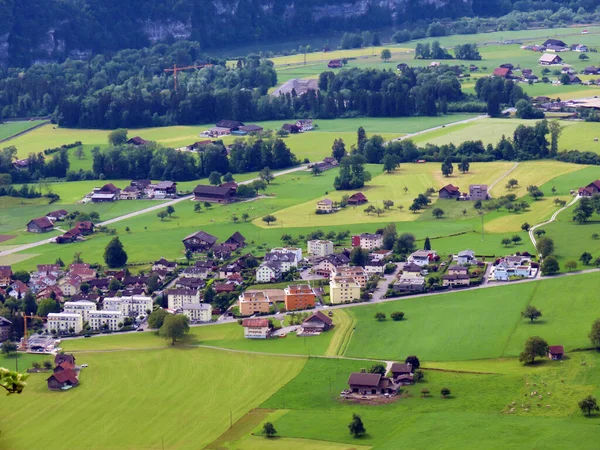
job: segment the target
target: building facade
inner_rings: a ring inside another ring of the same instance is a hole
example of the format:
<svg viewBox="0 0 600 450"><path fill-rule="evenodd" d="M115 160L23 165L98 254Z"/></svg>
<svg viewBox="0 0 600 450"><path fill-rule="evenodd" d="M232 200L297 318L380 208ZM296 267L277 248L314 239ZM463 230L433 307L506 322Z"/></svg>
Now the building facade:
<svg viewBox="0 0 600 450"><path fill-rule="evenodd" d="M263 291L246 291L239 296L238 305L241 316L248 316L259 313L268 313L270 310L270 301L268 295Z"/></svg>
<svg viewBox="0 0 600 450"><path fill-rule="evenodd" d="M85 322L89 320L89 311L96 311L97 307L96 303L89 301L78 301L76 302L65 302L64 307L64 312L67 313L80 314Z"/></svg>
<svg viewBox="0 0 600 450"><path fill-rule="evenodd" d="M199 290L187 289L171 289L166 292L168 301L168 308L172 310L176 310L181 309L184 305L195 304L201 304L200 292Z"/></svg>
<svg viewBox="0 0 600 450"><path fill-rule="evenodd" d="M110 310L104 310L100 311L88 311L88 324L92 330L101 330L105 328L111 331L115 331L119 330L119 324L123 323L124 316L120 311Z"/></svg>
<svg viewBox="0 0 600 450"><path fill-rule="evenodd" d="M305 309L315 306L316 299L316 295L313 289L308 285L291 285L284 289L285 295L285 304L286 310L291 311L301 309Z"/></svg>
<svg viewBox="0 0 600 450"><path fill-rule="evenodd" d="M320 257L324 257L333 254L334 250L334 245L332 241L326 240L309 240L307 243L307 249L309 256Z"/></svg>
<svg viewBox="0 0 600 450"><path fill-rule="evenodd" d="M119 311L125 316L133 316L146 315L148 310L152 311L153 307L153 302L151 297L134 295L133 296L115 297L109 297L104 299L103 304L103 310L108 311Z"/></svg>
<svg viewBox="0 0 600 450"><path fill-rule="evenodd" d="M383 246L383 235L375 234L364 233L360 235L356 235L352 237L352 247L361 247L362 249L371 250L377 249Z"/></svg>
<svg viewBox="0 0 600 450"><path fill-rule="evenodd" d="M48 313L48 329L52 331L53 329L57 332L69 332L77 333L81 332L83 328L83 320L81 314L71 313Z"/></svg>
<svg viewBox="0 0 600 450"><path fill-rule="evenodd" d="M361 288L359 283L354 278L348 277L332 277L330 281L330 300L331 304L336 304L353 301L360 298L360 292Z"/></svg>
<svg viewBox="0 0 600 450"><path fill-rule="evenodd" d="M207 303L202 303L198 304L184 304L182 308L183 314L187 317L190 322L210 322L212 318L212 306Z"/></svg>

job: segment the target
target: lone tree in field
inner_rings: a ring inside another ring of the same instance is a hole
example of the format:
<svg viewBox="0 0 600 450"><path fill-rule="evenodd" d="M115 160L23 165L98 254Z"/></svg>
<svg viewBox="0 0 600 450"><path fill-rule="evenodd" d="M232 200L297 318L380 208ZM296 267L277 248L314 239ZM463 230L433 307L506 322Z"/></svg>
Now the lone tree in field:
<svg viewBox="0 0 600 450"><path fill-rule="evenodd" d="M519 357L519 361L525 364L529 364L533 363L536 357L541 357L545 356L548 352L548 345L546 341L542 338L537 336L533 336L526 340L524 349L521 353Z"/></svg>
<svg viewBox="0 0 600 450"><path fill-rule="evenodd" d="M521 226L521 228L522 230L528 232L530 228L530 224L526 222L524 222Z"/></svg>
<svg viewBox="0 0 600 450"><path fill-rule="evenodd" d="M446 177L450 176L453 172L454 168L453 167L452 161L450 157L447 157L442 164L441 168L442 174Z"/></svg>
<svg viewBox="0 0 600 450"><path fill-rule="evenodd" d="M377 321L381 322L386 320L386 314L381 312L377 312L374 317Z"/></svg>
<svg viewBox="0 0 600 450"><path fill-rule="evenodd" d="M159 335L167 339L172 339L172 345L175 345L176 340L181 340L189 330L188 318L184 315L173 315L169 314L164 320L163 324L159 330Z"/></svg>
<svg viewBox="0 0 600 450"><path fill-rule="evenodd" d="M420 368L420 362L417 356L413 355L409 356L405 359L405 364L411 364L412 368L415 370Z"/></svg>
<svg viewBox="0 0 600 450"><path fill-rule="evenodd" d="M431 250L431 245L429 236L428 238L427 236L424 242L424 250Z"/></svg>
<svg viewBox="0 0 600 450"><path fill-rule="evenodd" d="M505 246L506 247L512 243L511 239L509 238L504 238L501 240L501 244Z"/></svg>
<svg viewBox="0 0 600 450"><path fill-rule="evenodd" d="M275 178L271 171L272 170L268 167L264 167L260 172L259 174L259 178L264 181L268 184Z"/></svg>
<svg viewBox="0 0 600 450"><path fill-rule="evenodd" d="M170 218L172 214L175 213L175 210L173 206L172 205L168 205L166 209L166 213L167 213Z"/></svg>
<svg viewBox="0 0 600 450"><path fill-rule="evenodd" d="M446 387L443 387L440 392L443 398L447 398L451 393L450 389Z"/></svg>
<svg viewBox="0 0 600 450"><path fill-rule="evenodd" d="M537 318L542 317L542 312L535 307L531 305L528 305L525 310L521 312L521 316L524 318L528 318L532 324Z"/></svg>
<svg viewBox="0 0 600 450"><path fill-rule="evenodd" d="M432 215L437 219L438 219L444 215L444 211L440 208L436 208L432 210Z"/></svg>
<svg viewBox="0 0 600 450"><path fill-rule="evenodd" d="M164 220L168 215L169 214L165 211L160 211L157 213L157 217L159 217L161 221L165 221Z"/></svg>
<svg viewBox="0 0 600 450"><path fill-rule="evenodd" d="M194 212L198 212L197 213L201 212L201 207L200 203L195 203L194 208Z"/></svg>
<svg viewBox="0 0 600 450"><path fill-rule="evenodd" d="M397 155L388 154L383 157L382 163L383 161L383 167L386 172L389 173L393 172L399 165L399 161Z"/></svg>
<svg viewBox="0 0 600 450"><path fill-rule="evenodd" d="M589 252L585 252L580 256L579 261L580 261L585 265L589 265L593 258L593 257Z"/></svg>
<svg viewBox="0 0 600 450"><path fill-rule="evenodd" d="M127 130L125 129L120 128L113 131L109 133L108 138L109 144L113 145L114 146L118 146L124 144L127 140Z"/></svg>
<svg viewBox="0 0 600 450"><path fill-rule="evenodd" d="M570 260L565 262L565 267L569 272L576 269L577 267L577 262L572 260Z"/></svg>
<svg viewBox="0 0 600 450"><path fill-rule="evenodd" d="M391 59L392 55L391 56L391 51L388 49L383 49L381 52L380 58L385 62L386 62Z"/></svg>
<svg viewBox="0 0 600 450"><path fill-rule="evenodd" d="M539 239L536 245L537 252L541 255L543 259L550 255L554 252L554 242L551 238L547 237L539 238ZM536 232L540 230L536 230Z"/></svg>
<svg viewBox="0 0 600 450"><path fill-rule="evenodd" d="M316 164L312 167L311 171L312 175L317 176L318 176L322 173L322 169L317 165Z"/></svg>
<svg viewBox="0 0 600 450"><path fill-rule="evenodd" d="M272 223L277 221L277 218L274 216L270 214L265 216L262 219L263 222L267 223L268 226Z"/></svg>
<svg viewBox="0 0 600 450"><path fill-rule="evenodd" d="M522 241L522 239L519 235L515 235L511 237L511 241L513 244L517 244Z"/></svg>
<svg viewBox="0 0 600 450"><path fill-rule="evenodd" d="M591 416L592 412L596 411L600 411L600 407L598 406L596 398L590 395L588 395L588 396L579 402L578 401L578 405L582 412L588 416L588 417Z"/></svg>
<svg viewBox="0 0 600 450"><path fill-rule="evenodd" d="M390 200L383 200L384 209L387 210L394 206L394 201Z"/></svg>
<svg viewBox="0 0 600 450"><path fill-rule="evenodd" d="M589 335L588 335L591 343L596 349L600 348L600 319L596 319L593 323Z"/></svg>
<svg viewBox="0 0 600 450"><path fill-rule="evenodd" d="M115 268L124 266L127 262L128 256L119 238L118 237L114 237L105 248L104 257L105 262L109 268Z"/></svg>
<svg viewBox="0 0 600 450"><path fill-rule="evenodd" d="M518 186L518 180L514 179L511 179L507 182L506 187L506 188L511 189L516 186Z"/></svg>
<svg viewBox="0 0 600 450"><path fill-rule="evenodd" d="M366 434L366 430L362 421L361 417L357 414L353 414L352 420L348 426L350 433L354 438L358 438Z"/></svg>
<svg viewBox="0 0 600 450"><path fill-rule="evenodd" d="M277 432L274 426L271 422L266 422L263 426L263 434L268 438L274 437L277 433Z"/></svg>
<svg viewBox="0 0 600 450"><path fill-rule="evenodd" d="M459 164L458 163L458 168L461 173L466 173L469 171L470 165L468 158L463 158Z"/></svg>
<svg viewBox="0 0 600 450"><path fill-rule="evenodd" d="M427 388L422 388L421 391L421 395L424 399L425 398L430 394L430 390Z"/></svg>

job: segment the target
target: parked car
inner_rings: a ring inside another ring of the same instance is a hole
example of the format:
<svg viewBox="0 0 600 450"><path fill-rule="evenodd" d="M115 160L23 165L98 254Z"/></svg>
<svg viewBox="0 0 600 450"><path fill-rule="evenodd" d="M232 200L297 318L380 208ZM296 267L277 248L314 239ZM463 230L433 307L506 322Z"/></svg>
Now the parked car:
<svg viewBox="0 0 600 450"><path fill-rule="evenodd" d="M87 364L82 364L81 366L82 368L86 368L90 366Z"/></svg>

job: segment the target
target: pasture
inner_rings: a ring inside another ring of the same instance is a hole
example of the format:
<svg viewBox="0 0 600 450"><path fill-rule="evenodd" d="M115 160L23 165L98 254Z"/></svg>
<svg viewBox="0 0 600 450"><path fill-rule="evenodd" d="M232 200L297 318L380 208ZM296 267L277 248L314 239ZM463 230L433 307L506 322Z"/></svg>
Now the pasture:
<svg viewBox="0 0 600 450"><path fill-rule="evenodd" d="M169 349L76 354L78 363L86 363L90 366L81 372L81 386L67 392L49 392L46 385L47 374L34 374L29 377L27 389L21 394L3 398L5 412L0 419L0 447L15 450L32 448L44 441L44 448L149 449L196 449L205 447L230 427L230 414L234 422L264 401L294 377L303 367L305 360L300 358L224 353L216 350L175 348ZM70 430L58 439L47 439L57 430ZM242 388L233 390L232 379Z"/></svg>
<svg viewBox="0 0 600 450"><path fill-rule="evenodd" d="M31 121L8 122L0 123L0 140L4 140L35 127L47 121L43 120L29 120Z"/></svg>

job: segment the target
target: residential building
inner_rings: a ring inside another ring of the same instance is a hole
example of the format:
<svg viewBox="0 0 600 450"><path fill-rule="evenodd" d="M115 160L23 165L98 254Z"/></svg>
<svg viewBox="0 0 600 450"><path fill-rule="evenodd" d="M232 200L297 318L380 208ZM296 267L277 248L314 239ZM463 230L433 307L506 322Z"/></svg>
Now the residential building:
<svg viewBox="0 0 600 450"><path fill-rule="evenodd" d="M89 301L72 301L70 302L65 302L64 307L64 313L79 314L82 316L83 321L89 321L89 311L97 311L97 306L95 302Z"/></svg>
<svg viewBox="0 0 600 450"><path fill-rule="evenodd" d="M183 243L186 249L186 250L190 250L193 252L202 252L210 250L214 245L217 241L217 238L203 231L199 231L192 234L183 239Z"/></svg>
<svg viewBox="0 0 600 450"><path fill-rule="evenodd" d="M69 368L54 373L46 380L48 389L54 391L61 390L64 388L77 386L79 383L78 372L71 368Z"/></svg>
<svg viewBox="0 0 600 450"><path fill-rule="evenodd" d="M468 286L470 282L469 275L467 274L448 274L442 276L443 286L447 287L462 286Z"/></svg>
<svg viewBox="0 0 600 450"><path fill-rule="evenodd" d="M11 283L11 278L13 273L11 267L12 266L0 266L0 287L6 287L10 285Z"/></svg>
<svg viewBox="0 0 600 450"><path fill-rule="evenodd" d="M209 270L205 268L199 267L188 267L181 273L181 277L184 278L199 279L204 280L209 277Z"/></svg>
<svg viewBox="0 0 600 450"><path fill-rule="evenodd" d="M26 227L28 232L35 233L43 233L48 232L53 230L54 226L52 221L46 217L43 217L34 219L27 223Z"/></svg>
<svg viewBox="0 0 600 450"><path fill-rule="evenodd" d="M420 250L413 253L408 257L407 262L423 267L428 265L432 262L436 255L436 252L432 250Z"/></svg>
<svg viewBox="0 0 600 450"><path fill-rule="evenodd" d="M259 313L269 313L270 309L270 303L268 295L263 291L244 291L239 297L238 302L238 306L241 316L250 316Z"/></svg>
<svg viewBox="0 0 600 450"><path fill-rule="evenodd" d="M320 213L332 213L333 211L333 201L329 199L326 198L317 202L317 211Z"/></svg>
<svg viewBox="0 0 600 450"><path fill-rule="evenodd" d="M244 328L244 337L251 339L265 339L269 337L271 329L269 325L269 320L265 318L254 318L252 319L245 319L242 321L242 325Z"/></svg>
<svg viewBox="0 0 600 450"><path fill-rule="evenodd" d="M381 260L373 259L369 259L369 260L364 266L364 271L366 272L367 276L370 276L375 274L379 275L383 275L385 271L385 263Z"/></svg>
<svg viewBox="0 0 600 450"><path fill-rule="evenodd" d="M496 77L499 77L503 78L508 79L512 77L512 71L510 68L502 67L497 67L499 68L495 68L492 75Z"/></svg>
<svg viewBox="0 0 600 450"><path fill-rule="evenodd" d="M293 265L296 266L303 258L302 249L299 247L276 247L271 249L270 254L277 253L293 253L294 257L294 261Z"/></svg>
<svg viewBox="0 0 600 450"><path fill-rule="evenodd" d="M312 269L313 273L325 277L330 277L331 273L337 268L342 267L349 265L350 259L343 253L335 253L325 257L325 258L314 265Z"/></svg>
<svg viewBox="0 0 600 450"><path fill-rule="evenodd" d="M153 263L152 269L153 271L160 270L164 270L168 272L173 272L177 267L177 263L175 262L171 262L165 259L164 257Z"/></svg>
<svg viewBox="0 0 600 450"><path fill-rule="evenodd" d="M354 300L360 299L361 290L361 286L354 278L348 277L332 277L330 281L330 300L331 304L337 304L346 302L350 302Z"/></svg>
<svg viewBox="0 0 600 450"><path fill-rule="evenodd" d="M332 277L337 277L352 278L357 281L361 288L366 286L366 284L369 278L369 275L363 267L355 266L347 266L343 267L339 267L332 271Z"/></svg>
<svg viewBox="0 0 600 450"><path fill-rule="evenodd" d="M130 145L141 146L139 145L144 145L150 142L138 136L135 136L126 141L126 144Z"/></svg>
<svg viewBox="0 0 600 450"><path fill-rule="evenodd" d="M125 316L133 316L146 315L148 311L152 311L153 307L153 302L151 297L138 295L132 295L134 296L112 297L108 297L103 300L103 310L108 311L119 311Z"/></svg>
<svg viewBox="0 0 600 450"><path fill-rule="evenodd" d="M320 257L324 257L333 254L334 250L334 245L332 241L328 240L309 240L307 243L307 251L309 256Z"/></svg>
<svg viewBox="0 0 600 450"><path fill-rule="evenodd" d="M192 289L196 290L204 288L206 285L206 281L202 279L196 278L189 278L183 277L175 280L175 288L181 288Z"/></svg>
<svg viewBox="0 0 600 450"><path fill-rule="evenodd" d="M468 275L468 269L465 267L458 265L454 265L449 267L447 274L450 275Z"/></svg>
<svg viewBox="0 0 600 450"><path fill-rule="evenodd" d="M392 380L377 373L357 373L355 372L350 375L348 382L350 391L355 394L366 395L389 395L397 392L398 388Z"/></svg>
<svg viewBox="0 0 600 450"><path fill-rule="evenodd" d="M83 221L81 222L77 222L75 227L79 230L82 235L86 236L92 234L94 231L94 225L92 222L88 221Z"/></svg>
<svg viewBox="0 0 600 450"><path fill-rule="evenodd" d="M8 286L11 288L11 293L10 291L9 295L18 299L19 295L24 295L28 290L28 286L20 280L16 280L11 282L12 283Z"/></svg>
<svg viewBox="0 0 600 450"><path fill-rule="evenodd" d="M456 199L460 197L460 192L459 188L451 184L449 184L439 189L438 194L440 199Z"/></svg>
<svg viewBox="0 0 600 450"><path fill-rule="evenodd" d="M383 260L388 257L392 255L392 251L391 250L379 249L381 250L376 250L370 253L370 255L369 255L372 260L379 261Z"/></svg>
<svg viewBox="0 0 600 450"><path fill-rule="evenodd" d="M402 274L401 278L412 278L419 277L421 276L423 271L423 267L417 264L410 262L412 263L405 263L402 267Z"/></svg>
<svg viewBox="0 0 600 450"><path fill-rule="evenodd" d="M292 252L285 252L281 251L277 252L272 250L265 255L263 264L269 263L278 267L281 272L289 272L292 267L297 267L298 261L294 253Z"/></svg>
<svg viewBox="0 0 600 450"><path fill-rule="evenodd" d="M113 183L109 183L99 188L94 188L92 193L91 200L94 203L109 202L118 200L120 196L121 189L116 187Z"/></svg>
<svg viewBox="0 0 600 450"><path fill-rule="evenodd" d="M176 310L181 309L184 305L191 304L201 304L201 296L199 290L187 289L179 289L170 289L165 292L167 296L168 302L168 309L172 310Z"/></svg>
<svg viewBox="0 0 600 450"><path fill-rule="evenodd" d="M361 205L368 202L368 201L367 197L361 192L359 192L352 195L348 198L348 204L354 206Z"/></svg>
<svg viewBox="0 0 600 450"><path fill-rule="evenodd" d="M256 273L256 281L259 283L268 283L276 281L280 278L281 274L281 270L279 265L271 262L267 262L262 264L257 268Z"/></svg>
<svg viewBox="0 0 600 450"><path fill-rule="evenodd" d="M193 192L195 201L211 202L223 204L237 200L235 196L237 189L237 183L225 183L218 186L206 185L197 185Z"/></svg>
<svg viewBox="0 0 600 450"><path fill-rule="evenodd" d="M473 184L469 186L469 198L474 201L481 200L486 200L489 198L488 191L488 185L482 184Z"/></svg>
<svg viewBox="0 0 600 450"><path fill-rule="evenodd" d="M116 331L120 329L119 324L123 324L124 316L121 311L115 310L103 310L99 311L88 311L88 324L92 330L98 330L107 329L111 331Z"/></svg>
<svg viewBox="0 0 600 450"><path fill-rule="evenodd" d="M390 370L392 374L392 378L397 384L402 385L409 385L414 383L414 379L413 368L411 364L393 363Z"/></svg>
<svg viewBox="0 0 600 450"><path fill-rule="evenodd" d="M463 251L462 251L457 254L457 263L460 265L469 265L474 264L477 262L474 251L468 249Z"/></svg>
<svg viewBox="0 0 600 450"><path fill-rule="evenodd" d="M149 190L151 191L151 196L156 199L165 198L170 196L174 196L177 192L177 183L172 181L162 181L154 185L149 186Z"/></svg>
<svg viewBox="0 0 600 450"><path fill-rule="evenodd" d="M321 311L317 311L308 318L302 323L302 330L303 334L310 333L318 333L329 330L333 326L333 322L331 318L321 312Z"/></svg>
<svg viewBox="0 0 600 450"><path fill-rule="evenodd" d="M363 233L363 234L352 236L352 247L360 247L367 250L373 250L382 247L383 243L383 235L379 234L375 234Z"/></svg>
<svg viewBox="0 0 600 450"><path fill-rule="evenodd" d="M65 312L61 313L49 313L47 317L48 328L51 332L54 330L59 333L78 333L82 331L83 327L83 322L82 315L77 313L68 313Z"/></svg>
<svg viewBox="0 0 600 450"><path fill-rule="evenodd" d="M54 222L58 221L62 221L66 219L68 215L67 211L63 209L55 211L54 211L47 214L46 215L47 218Z"/></svg>
<svg viewBox="0 0 600 450"><path fill-rule="evenodd" d="M562 59L559 55L555 54L545 53L540 57L539 62L542 65L550 65L561 64L563 60Z"/></svg>
<svg viewBox="0 0 600 450"><path fill-rule="evenodd" d="M61 279L59 285L62 291L65 296L70 297L79 293L80 287L82 283L81 278L74 276L70 276L65 278Z"/></svg>
<svg viewBox="0 0 600 450"><path fill-rule="evenodd" d="M184 304L182 308L182 313L187 317L190 322L210 322L212 319L212 306L207 303L201 303L197 304Z"/></svg>
<svg viewBox="0 0 600 450"><path fill-rule="evenodd" d="M308 285L303 284L299 285L291 285L284 289L285 295L285 304L286 310L291 311L301 309L306 309L315 306L316 299L316 295L313 289Z"/></svg>
<svg viewBox="0 0 600 450"><path fill-rule="evenodd" d="M393 283L393 290L398 293L411 292L423 292L425 289L425 278L419 275L414 277L402 277Z"/></svg>
<svg viewBox="0 0 600 450"><path fill-rule="evenodd" d="M6 340L10 337L10 332L12 324L12 322L5 318L1 316L0 317L0 342L2 342Z"/></svg>
<svg viewBox="0 0 600 450"><path fill-rule="evenodd" d="M126 187L120 192L119 199L122 200L133 200L140 199L142 195L141 191L136 187L131 185Z"/></svg>

